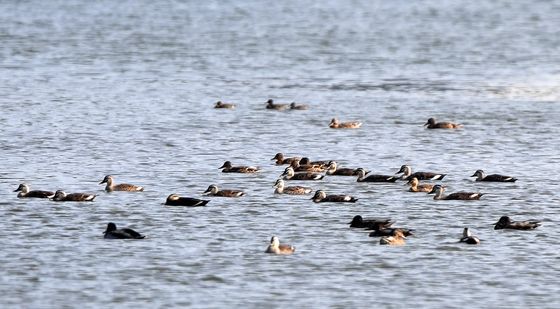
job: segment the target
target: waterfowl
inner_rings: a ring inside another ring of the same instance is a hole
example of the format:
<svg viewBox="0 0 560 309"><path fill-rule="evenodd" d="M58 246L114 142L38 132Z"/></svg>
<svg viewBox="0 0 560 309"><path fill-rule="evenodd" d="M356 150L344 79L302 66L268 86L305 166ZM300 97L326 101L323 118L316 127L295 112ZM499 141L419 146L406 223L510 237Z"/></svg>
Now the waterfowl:
<svg viewBox="0 0 560 309"><path fill-rule="evenodd" d="M461 239L460 238L460 242L463 242L469 244L480 244L480 239L476 236L472 235L469 229L470 228L465 227L463 231L463 235Z"/></svg>
<svg viewBox="0 0 560 309"><path fill-rule="evenodd" d="M287 104L276 104L272 99L268 99L266 103L267 103L266 109L283 110L287 109L290 106Z"/></svg>
<svg viewBox="0 0 560 309"><path fill-rule="evenodd" d="M310 165L327 167L332 160L325 160L309 161L311 160L307 157L302 157L300 161L299 159L299 164L302 165Z"/></svg>
<svg viewBox="0 0 560 309"><path fill-rule="evenodd" d="M308 172L295 173L294 169L290 166L288 167L287 167L282 175L285 180L318 180L323 179L324 175Z"/></svg>
<svg viewBox="0 0 560 309"><path fill-rule="evenodd" d="M357 171L358 179L357 177L357 182L396 182L398 179L398 177L386 175L377 175L375 174L366 176L366 171L362 168L358 168Z"/></svg>
<svg viewBox="0 0 560 309"><path fill-rule="evenodd" d="M425 126L429 129L452 129L459 128L463 127L463 125L450 122L436 122L435 118L429 118L427 122L423 125Z"/></svg>
<svg viewBox="0 0 560 309"><path fill-rule="evenodd" d="M452 193L448 195L444 195L444 193L445 187L440 185L435 185L431 191L427 194L431 194L435 193L434 200L479 200L481 196L485 195L483 193L473 192L458 192Z"/></svg>
<svg viewBox="0 0 560 309"><path fill-rule="evenodd" d="M340 122L336 119L338 118L332 118L330 123L329 126L331 128L351 128L349 129L356 128L360 128L362 124L361 122L357 121L344 122Z"/></svg>
<svg viewBox="0 0 560 309"><path fill-rule="evenodd" d="M328 175L350 176L355 176L359 175L359 172L360 168L338 168L337 163L334 161L330 161L329 165L327 166L326 173Z"/></svg>
<svg viewBox="0 0 560 309"><path fill-rule="evenodd" d="M290 109L295 110L307 110L308 108L308 106L304 104L297 104L294 102L293 101L290 105Z"/></svg>
<svg viewBox="0 0 560 309"><path fill-rule="evenodd" d="M235 104L229 103L224 103L221 101L217 101L214 107L215 108L233 109L236 107Z"/></svg>
<svg viewBox="0 0 560 309"><path fill-rule="evenodd" d="M283 153L278 153L270 160L276 160L276 163L277 165L290 164L294 161L298 161L301 159L298 157L284 157Z"/></svg>
<svg viewBox="0 0 560 309"><path fill-rule="evenodd" d="M321 172L325 171L326 167L322 165L309 165L311 164L305 165L301 165L299 161L295 160L291 162L290 166L293 168L295 172Z"/></svg>
<svg viewBox="0 0 560 309"><path fill-rule="evenodd" d="M419 184L419 180L415 177L414 177L407 182L410 186L409 192L429 192L433 189L434 185L435 184Z"/></svg>
<svg viewBox="0 0 560 309"><path fill-rule="evenodd" d="M364 219L361 215L358 215L354 216L351 222L349 222L351 228L367 228L377 230L390 227L390 226L395 222L388 218L370 218Z"/></svg>
<svg viewBox="0 0 560 309"><path fill-rule="evenodd" d="M147 236L141 234L137 232L132 229L128 228L117 229L116 224L111 222L109 223L108 223L107 227L104 233L104 238L107 239L143 239Z"/></svg>
<svg viewBox="0 0 560 309"><path fill-rule="evenodd" d="M194 198L186 197L182 197L177 194L170 194L167 198L165 204L165 205L172 206L186 206L190 207L205 206L209 201L210 200L205 200Z"/></svg>
<svg viewBox="0 0 560 309"><path fill-rule="evenodd" d="M300 186L291 186L285 187L285 183L282 179L278 179L274 185L275 189L274 193L279 194L299 195L303 195L311 193L312 189L308 187Z"/></svg>
<svg viewBox="0 0 560 309"><path fill-rule="evenodd" d="M120 191L139 192L144 190L144 188L140 186L133 185L124 183L122 184L118 184L114 185L113 183L114 179L111 175L108 175L104 177L104 178L99 184L107 183L106 184L105 190L108 192L116 191Z"/></svg>
<svg viewBox="0 0 560 309"><path fill-rule="evenodd" d="M381 237L380 242L381 245L404 245L405 243L406 236L404 236L404 233L400 230L396 229L393 234L392 236L387 236Z"/></svg>
<svg viewBox="0 0 560 309"><path fill-rule="evenodd" d="M502 229L508 229L527 230L534 229L541 225L540 221L536 220L518 221L513 221L507 216L502 216L499 220L499 221L495 223L495 227L494 228L495 230Z"/></svg>
<svg viewBox="0 0 560 309"><path fill-rule="evenodd" d="M349 195L328 195L322 190L317 190L314 195L311 199L316 203L325 202L334 202L341 203L346 202L355 203L358 199L353 197Z"/></svg>
<svg viewBox="0 0 560 309"><path fill-rule="evenodd" d="M388 228L376 229L367 236L372 237L378 237L391 236L395 236L396 232L399 231L406 237L411 236L409 235L414 235L412 229L404 228L400 228L386 227Z"/></svg>
<svg viewBox="0 0 560 309"><path fill-rule="evenodd" d="M291 245L285 244L280 244L279 238L277 236L273 236L269 245L265 251L265 253L270 253L282 255L287 255L291 254L295 252L295 247Z"/></svg>
<svg viewBox="0 0 560 309"><path fill-rule="evenodd" d="M398 172L395 174L403 173L402 179L407 180L409 180L415 177L419 180L441 180L447 175L445 174L429 172L418 172L412 173L412 168L408 165L402 165Z"/></svg>
<svg viewBox="0 0 560 309"><path fill-rule="evenodd" d="M75 193L67 194L63 191L61 190L57 190L53 198L54 201L73 201L77 202L88 201L93 201L96 196L97 195L85 193Z"/></svg>
<svg viewBox="0 0 560 309"><path fill-rule="evenodd" d="M219 190L217 186L215 185L210 185L207 189L203 194L215 196L228 197L239 197L244 195L245 194L243 191L237 190L226 190L228 189Z"/></svg>
<svg viewBox="0 0 560 309"><path fill-rule="evenodd" d="M486 175L484 171L479 169L472 175L469 177L477 177L475 181L497 182L514 182L518 179L513 177L496 174L494 174Z"/></svg>
<svg viewBox="0 0 560 309"><path fill-rule="evenodd" d="M230 161L226 161L219 169L222 169L222 172L227 173L255 173L261 170L257 167L251 166L232 166L232 164Z"/></svg>
<svg viewBox="0 0 560 309"><path fill-rule="evenodd" d="M51 191L35 190L30 191L30 189L28 185L22 182L14 192L19 192L17 195L18 198L51 198L56 194Z"/></svg>

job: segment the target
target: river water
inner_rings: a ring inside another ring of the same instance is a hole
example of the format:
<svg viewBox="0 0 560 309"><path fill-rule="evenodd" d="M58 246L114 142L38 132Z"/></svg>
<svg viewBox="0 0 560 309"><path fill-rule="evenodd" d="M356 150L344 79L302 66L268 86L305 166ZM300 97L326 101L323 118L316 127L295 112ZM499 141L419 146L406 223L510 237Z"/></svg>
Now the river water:
<svg viewBox="0 0 560 309"><path fill-rule="evenodd" d="M68 1L1 1L0 8L0 147L2 155L0 174L0 302L2 308L124 308L329 307L333 308L488 307L560 307L558 288L559 263L558 204L560 100L559 3L555 1L159 1ZM464 190L486 192L481 201L434 201L429 195L408 193L402 182L389 185L356 183L353 177L330 177L303 185L360 198L356 205L313 204L308 197L274 196L272 185L284 169L269 160L278 152L339 161L339 166L367 168L375 173L393 174L405 163L417 170L444 172L448 192ZM364 231L350 229L347 223L354 215L392 217L399 225L417 230L404 247L382 247ZM247 191L238 199L214 198L203 208L171 208L161 205L170 193L198 197L211 184ZM18 199L13 191L23 181L38 189L97 193L94 203L59 203L37 199ZM502 214L517 219L540 219L544 224L535 231L494 231L492 225ZM150 238L139 241L103 240L102 233L109 221L136 229ZM117 181L145 185L145 193L104 192L99 182L108 173ZM477 169L519 177L517 183L476 183L469 176ZM294 256L272 256L263 253L272 234L297 247ZM263 171L257 175L225 174L217 168L228 159L235 165L258 165ZM309 103L310 110L277 112L264 109L268 98L281 102ZM436 131L421 127L429 117L463 123L464 129ZM327 127L331 118L363 121L359 130L334 130ZM457 243L465 225L484 241L477 247ZM238 104L235 110L212 109L217 99Z"/></svg>

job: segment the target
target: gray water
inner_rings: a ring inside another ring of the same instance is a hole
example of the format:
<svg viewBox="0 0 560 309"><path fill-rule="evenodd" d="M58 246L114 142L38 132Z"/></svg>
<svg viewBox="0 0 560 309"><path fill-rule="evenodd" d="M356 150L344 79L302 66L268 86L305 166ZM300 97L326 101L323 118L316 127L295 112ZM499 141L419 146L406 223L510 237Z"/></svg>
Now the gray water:
<svg viewBox="0 0 560 309"><path fill-rule="evenodd" d="M0 303L2 308L275 307L369 307L392 308L429 307L560 307L558 288L559 263L558 204L560 97L560 3L553 1L358 1L171 1L1 1L0 8L0 144L2 159L0 174ZM487 193L480 201L434 201L429 195L408 193L403 183L384 185L356 183L353 177L329 177L306 185L332 193L350 194L360 199L353 205L313 204L308 197L274 196L272 185L284 168L270 161L276 152L338 161L340 166L362 166L376 173L393 174L405 162L417 170L444 172L448 192L464 190ZM401 226L417 229L404 247L382 247L364 231L348 228L347 222L355 215L391 217ZM161 205L170 193L199 197L209 184L245 190L247 195L237 199L215 198L204 208L171 208ZM97 193L94 203L56 203L48 200L18 199L13 191L23 181L35 189ZM533 231L494 231L492 224L502 215L543 220L543 226ZM101 235L109 221L138 230L150 238L139 241L107 241ZM145 185L145 193L104 192L99 180L111 173L117 181ZM476 183L469 176L477 169L519 177L515 184ZM263 253L272 234L297 247L294 256L272 256ZM263 170L258 175L224 174L217 168L227 159L238 165L259 165ZM309 103L308 111L274 112L264 108L268 98L281 102ZM429 117L463 123L464 129L435 131L421 127ZM334 130L327 127L331 117L364 122L359 130ZM483 240L481 246L468 246L457 243L465 225ZM238 104L235 110L212 109L217 99Z"/></svg>

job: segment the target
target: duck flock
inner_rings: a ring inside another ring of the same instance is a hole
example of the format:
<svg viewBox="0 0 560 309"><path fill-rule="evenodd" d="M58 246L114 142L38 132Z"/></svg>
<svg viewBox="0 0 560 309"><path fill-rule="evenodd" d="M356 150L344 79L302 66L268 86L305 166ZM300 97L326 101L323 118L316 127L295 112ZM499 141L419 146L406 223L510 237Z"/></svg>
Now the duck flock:
<svg viewBox="0 0 560 309"><path fill-rule="evenodd" d="M313 196L309 199L315 203L356 203L358 198L343 194L329 194L323 190L312 190L313 181L336 176L354 178L356 182L385 183L389 184L403 182L410 186L407 192L433 194L434 200L480 200L485 194L480 192L455 192L446 194L444 180L446 174L435 172L419 171L413 172L412 167L408 165L402 165L397 173L392 175L374 174L361 167L342 167L334 160L313 161L304 156L286 156L282 153L278 153L272 158L278 166L287 165L274 184L273 194L302 195ZM393 227L395 221L389 218L364 218L357 213L349 223L351 228L370 230L369 237L380 237L379 243L383 245L405 245L407 237L414 235L414 229L406 227ZM28 184L22 183L16 190L18 198L43 198L58 202L93 202L97 195L88 193L67 193L61 190L55 191L31 190ZM172 207L199 207L208 205L212 200L183 196L173 193L165 199L165 205ZM505 229L528 230L534 229L542 224L538 220L513 221L509 216L503 216L494 224L494 229ZM129 228L117 228L115 223L109 221L103 236L108 239L142 239L146 236ZM107 192L121 191L134 192L144 192L144 187L125 183L115 184L114 179L111 175L107 175L98 184L104 184ZM471 177L480 182L515 182L518 178L497 174L487 174L481 169L475 171ZM236 198L246 195L242 190L221 188L212 183L203 195ZM280 243L278 236L272 236L269 245L264 252L276 254L291 254L295 252L295 246ZM261 172L260 168L253 166L235 165L227 160L220 168L223 173L234 173L253 174ZM309 109L307 105L292 103L279 104L270 99L266 103L266 109L277 110L302 110ZM423 125L428 129L462 129L463 125L450 122L438 122L432 117ZM342 122L334 117L328 125L334 129L359 129L363 123L356 121ZM469 244L480 244L480 239L471 233L468 227L465 227L459 242ZM213 107L220 109L236 109L235 104L218 101Z"/></svg>

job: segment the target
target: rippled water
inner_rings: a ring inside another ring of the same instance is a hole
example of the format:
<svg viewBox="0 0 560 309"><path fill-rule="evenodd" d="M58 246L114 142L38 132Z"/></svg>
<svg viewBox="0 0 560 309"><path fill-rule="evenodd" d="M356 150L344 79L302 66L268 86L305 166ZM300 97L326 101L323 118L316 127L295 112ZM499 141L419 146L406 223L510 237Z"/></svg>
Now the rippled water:
<svg viewBox="0 0 560 309"><path fill-rule="evenodd" d="M557 291L559 239L557 231L559 199L555 177L559 172L560 85L558 20L560 6L555 0L518 3L507 1L320 1L303 4L298 1L179 1L155 3L146 1L7 1L0 3L0 146L3 158L0 173L0 287L2 307L183 307L448 307L560 307ZM409 194L403 184L384 185L356 183L354 178L330 177L308 185L334 193L349 193L361 199L354 205L313 204L307 197L274 196L272 185L283 169L269 160L277 152L338 161L343 166L362 166L376 173L392 174L405 162L417 170L445 172L448 191L480 191L487 194L479 201L435 201L423 194ZM398 225L417 229L404 247L385 247L362 231L349 229L347 223L356 214L394 217ZM192 209L162 207L168 193L198 196L211 184L246 190L247 195L238 199L212 198L208 207ZM23 181L33 188L97 193L95 203L57 203L45 200L17 199L13 190ZM544 226L532 232L494 231L491 224L506 213L516 219L541 218ZM108 221L134 228L150 237L142 241L106 241L101 236ZM118 181L146 186L145 193L105 193L98 182L108 173ZM477 184L469 176L477 169L519 177L515 184ZM271 256L263 253L272 234L298 248L293 256ZM261 166L259 175L222 174L217 168L225 161ZM277 112L264 109L266 99L310 104L310 110ZM428 117L461 122L464 130L429 131L421 127ZM360 130L332 130L326 125L335 116L343 120L363 120ZM464 225L485 241L479 246L464 246L457 243ZM216 110L211 107L218 99L239 104L237 110Z"/></svg>

